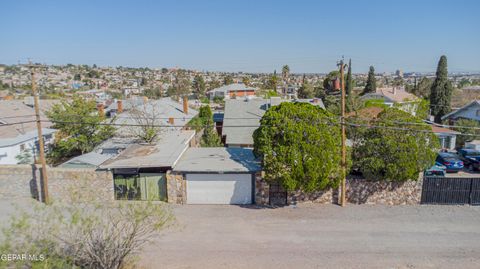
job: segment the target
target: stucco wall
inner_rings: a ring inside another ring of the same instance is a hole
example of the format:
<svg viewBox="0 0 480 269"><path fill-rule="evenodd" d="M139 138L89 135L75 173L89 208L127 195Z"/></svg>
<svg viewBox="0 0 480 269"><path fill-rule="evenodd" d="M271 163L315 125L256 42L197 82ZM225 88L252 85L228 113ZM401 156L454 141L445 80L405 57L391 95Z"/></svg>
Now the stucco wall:
<svg viewBox="0 0 480 269"><path fill-rule="evenodd" d="M75 199L81 199L114 200L113 182L112 173L105 171L96 171L93 169L83 169L53 168L49 167L47 170L48 178L48 188L50 199L53 200L70 201L75 195ZM40 199L40 186L41 182L40 171L40 166L28 165L0 165L0 181L1 185L0 192L0 199L31 198Z"/></svg>

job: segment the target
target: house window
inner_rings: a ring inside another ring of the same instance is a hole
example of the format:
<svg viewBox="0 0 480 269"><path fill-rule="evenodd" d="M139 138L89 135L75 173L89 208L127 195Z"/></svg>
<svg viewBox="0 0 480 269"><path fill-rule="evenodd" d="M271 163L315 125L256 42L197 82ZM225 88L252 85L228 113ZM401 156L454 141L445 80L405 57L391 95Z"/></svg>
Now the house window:
<svg viewBox="0 0 480 269"><path fill-rule="evenodd" d="M476 116L479 117L480 115L480 109L476 110Z"/></svg>

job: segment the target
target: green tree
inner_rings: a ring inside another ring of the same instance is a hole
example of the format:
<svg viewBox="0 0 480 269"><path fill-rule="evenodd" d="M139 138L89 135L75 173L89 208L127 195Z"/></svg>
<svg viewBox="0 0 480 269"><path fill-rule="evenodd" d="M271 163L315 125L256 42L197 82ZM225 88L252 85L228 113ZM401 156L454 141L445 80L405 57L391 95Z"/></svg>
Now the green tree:
<svg viewBox="0 0 480 269"><path fill-rule="evenodd" d="M174 80L173 85L167 92L168 95L172 97L176 99L177 99L182 96L187 95L191 92L191 83L185 70L180 69L176 71Z"/></svg>
<svg viewBox="0 0 480 269"><path fill-rule="evenodd" d="M453 89L451 82L448 80L447 59L445 55L442 55L439 61L436 73L436 77L432 85L430 99L431 112L434 117L434 121L437 123L441 123L441 117L450 112L451 110L451 97Z"/></svg>
<svg viewBox="0 0 480 269"><path fill-rule="evenodd" d="M349 96L351 95L353 88L352 68L351 65L351 58L349 61L348 67L348 71L347 73L345 85L346 95Z"/></svg>
<svg viewBox="0 0 480 269"><path fill-rule="evenodd" d="M248 76L244 76L243 78L242 76L242 83L246 85L246 86L250 86L250 78Z"/></svg>
<svg viewBox="0 0 480 269"><path fill-rule="evenodd" d="M298 93L298 98L302 98L309 99L314 97L315 95L314 87L307 81L305 77L304 77L302 86L299 89L297 95Z"/></svg>
<svg viewBox="0 0 480 269"><path fill-rule="evenodd" d="M275 69L273 75L269 78L267 86L269 90L270 89L276 91L277 89L278 82L278 78L276 72L276 70Z"/></svg>
<svg viewBox="0 0 480 269"><path fill-rule="evenodd" d="M198 99L199 98L205 96L206 89L206 85L203 76L202 76L198 74L198 75L195 76L193 82L193 88Z"/></svg>
<svg viewBox="0 0 480 269"><path fill-rule="evenodd" d="M361 140L353 150L353 161L354 167L358 168L367 179L393 181L401 181L414 180L418 179L419 173L433 164L439 147L438 143L438 139L433 133L430 125L423 124L422 120L413 116L406 112L393 108L388 108L379 114L377 120L368 123L379 127L375 128L358 127L365 130L358 132L362 135ZM414 123L416 124L403 124L400 122Z"/></svg>
<svg viewBox="0 0 480 269"><path fill-rule="evenodd" d="M370 67L367 79L366 85L364 89L362 94L372 93L376 92L376 85L375 70L373 66L370 66Z"/></svg>
<svg viewBox="0 0 480 269"><path fill-rule="evenodd" d="M282 68L282 72L283 90L283 94L286 94L289 81L290 69L291 68L287 65L284 65Z"/></svg>
<svg viewBox="0 0 480 269"><path fill-rule="evenodd" d="M233 77L230 75L228 75L224 77L224 85L229 85L234 83Z"/></svg>
<svg viewBox="0 0 480 269"><path fill-rule="evenodd" d="M465 146L465 142L469 142L480 138L480 130L474 128L480 128L480 124L479 122L475 120L465 119L459 119L453 124L457 127L452 128L456 131L466 134L473 134L468 136L464 135L458 135L456 138L456 148L462 148Z"/></svg>
<svg viewBox="0 0 480 269"><path fill-rule="evenodd" d="M96 146L106 139L113 135L114 129L112 126L104 125L99 124L105 122L105 117L97 112L95 100L87 100L78 96L74 96L72 102L63 101L52 106L51 110L45 113L53 124L52 128L57 129L57 138L48 156L51 161L56 164L71 157L89 152Z"/></svg>
<svg viewBox="0 0 480 269"><path fill-rule="evenodd" d="M432 80L426 77L423 77L414 89L413 94L420 97L429 99L430 97L431 90L432 84L433 83Z"/></svg>
<svg viewBox="0 0 480 269"><path fill-rule="evenodd" d="M162 97L163 97L163 91L160 85L156 87L150 87L144 90L143 95L151 99L158 99Z"/></svg>
<svg viewBox="0 0 480 269"><path fill-rule="evenodd" d="M329 112L307 103L295 103L285 102L270 108L264 115L260 121L261 125L254 133L254 148L256 155L262 158L263 166L265 173L265 179L269 182L279 181L286 190L301 190L307 192L311 192L337 186L340 178L340 133L338 123Z"/></svg>
<svg viewBox="0 0 480 269"><path fill-rule="evenodd" d="M216 131L213 120L213 114L209 105L205 105L200 108L198 116L199 120L194 124L201 124L200 131L203 127L204 130L201 138L200 145L203 147L219 147L223 146L220 137Z"/></svg>
<svg viewBox="0 0 480 269"><path fill-rule="evenodd" d="M329 92L334 90L334 80L339 79L340 77L340 72L337 70L335 70L328 73L323 82L323 87L325 91Z"/></svg>

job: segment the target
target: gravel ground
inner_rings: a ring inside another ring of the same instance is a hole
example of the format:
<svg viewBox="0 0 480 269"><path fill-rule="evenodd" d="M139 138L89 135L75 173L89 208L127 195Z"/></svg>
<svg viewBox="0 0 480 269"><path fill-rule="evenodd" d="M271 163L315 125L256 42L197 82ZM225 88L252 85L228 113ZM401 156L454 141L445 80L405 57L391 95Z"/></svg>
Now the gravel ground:
<svg viewBox="0 0 480 269"><path fill-rule="evenodd" d="M350 205L345 208L332 205L309 205L294 208L262 209L233 206L175 206L174 210L178 224L145 248L140 261L145 268L454 268L480 268L480 207L462 206L382 206Z"/></svg>

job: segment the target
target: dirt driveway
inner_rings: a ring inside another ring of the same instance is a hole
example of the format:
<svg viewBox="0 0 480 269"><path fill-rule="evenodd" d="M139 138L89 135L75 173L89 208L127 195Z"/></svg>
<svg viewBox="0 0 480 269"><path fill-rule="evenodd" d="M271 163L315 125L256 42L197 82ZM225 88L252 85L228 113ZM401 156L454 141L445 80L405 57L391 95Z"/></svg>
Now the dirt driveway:
<svg viewBox="0 0 480 269"><path fill-rule="evenodd" d="M178 223L176 227L166 233L145 249L141 262L147 268L398 268L480 268L480 207L460 206L406 206L394 207L382 206L350 205L344 209L333 205L304 205L296 208L262 209L244 208L236 206L176 206L174 210Z"/></svg>

